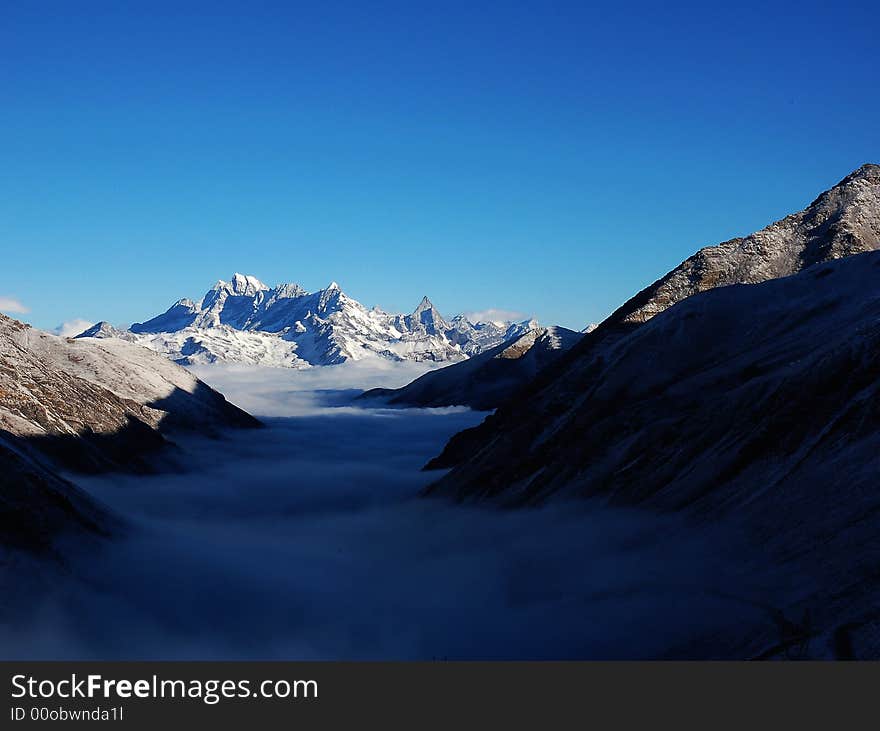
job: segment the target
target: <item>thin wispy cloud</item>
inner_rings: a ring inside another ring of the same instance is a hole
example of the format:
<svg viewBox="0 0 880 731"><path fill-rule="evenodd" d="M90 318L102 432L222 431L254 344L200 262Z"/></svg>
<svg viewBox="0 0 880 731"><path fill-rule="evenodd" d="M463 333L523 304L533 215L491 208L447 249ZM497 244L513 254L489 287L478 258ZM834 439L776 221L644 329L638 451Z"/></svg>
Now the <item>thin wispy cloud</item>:
<svg viewBox="0 0 880 731"><path fill-rule="evenodd" d="M59 325L53 330L54 334L64 337L72 337L81 333L85 330L93 326L95 323L91 321L79 318L74 318Z"/></svg>
<svg viewBox="0 0 880 731"><path fill-rule="evenodd" d="M15 314L24 314L29 312L29 308L24 305L17 298L6 296L0 296L0 312L3 312Z"/></svg>
<svg viewBox="0 0 880 731"><path fill-rule="evenodd" d="M481 322L504 323L512 321L520 321L525 319L529 316L522 312L511 310L492 308L483 310L473 311L462 313L472 322Z"/></svg>

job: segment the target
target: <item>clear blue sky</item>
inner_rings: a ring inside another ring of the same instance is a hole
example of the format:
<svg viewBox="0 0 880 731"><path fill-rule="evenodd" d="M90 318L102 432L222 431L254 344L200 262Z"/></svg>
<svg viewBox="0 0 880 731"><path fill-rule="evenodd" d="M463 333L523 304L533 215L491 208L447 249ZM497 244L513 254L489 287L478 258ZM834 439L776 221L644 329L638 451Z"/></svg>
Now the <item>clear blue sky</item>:
<svg viewBox="0 0 880 731"><path fill-rule="evenodd" d="M34 2L2 3L0 23L0 299L14 297L31 310L21 318L46 328L75 317L126 324L155 315L181 296L199 297L215 280L243 270L272 283L295 281L314 291L334 279L363 304L409 312L426 293L444 313L498 307L536 315L544 322L583 328L703 245L750 232L804 205L865 161L880 162L878 3L773 3L527 3L146 2Z"/></svg>

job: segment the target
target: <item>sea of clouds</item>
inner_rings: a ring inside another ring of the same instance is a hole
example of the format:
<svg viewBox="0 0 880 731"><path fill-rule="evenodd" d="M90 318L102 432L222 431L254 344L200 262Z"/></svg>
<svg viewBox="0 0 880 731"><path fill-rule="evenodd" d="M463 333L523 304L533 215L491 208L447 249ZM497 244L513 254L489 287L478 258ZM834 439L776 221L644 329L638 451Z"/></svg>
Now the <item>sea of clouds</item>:
<svg viewBox="0 0 880 731"><path fill-rule="evenodd" d="M353 365L302 370L210 366L195 369L200 377L264 420L267 428L181 442L172 470L149 476L76 477L77 483L128 520L126 535L98 546L68 547L61 568L24 562L16 596L1 613L0 644L4 658L209 659L350 659L645 658L669 655L720 654L729 629L766 625L773 597L762 592L746 541L733 530L696 528L680 518L609 509L585 502L514 511L421 498L418 493L437 475L419 471L455 431L477 424L485 415L462 409L364 409L352 404L351 397L366 387L403 385L425 368Z"/></svg>

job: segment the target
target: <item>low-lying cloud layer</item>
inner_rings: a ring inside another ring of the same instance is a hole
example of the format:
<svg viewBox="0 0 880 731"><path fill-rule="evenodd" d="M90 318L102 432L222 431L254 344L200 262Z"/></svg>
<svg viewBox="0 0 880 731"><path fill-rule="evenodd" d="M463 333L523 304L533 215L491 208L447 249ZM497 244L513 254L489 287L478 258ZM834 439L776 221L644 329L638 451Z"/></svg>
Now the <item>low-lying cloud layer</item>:
<svg viewBox="0 0 880 731"><path fill-rule="evenodd" d="M272 371L255 368L199 368L200 375L266 419L267 429L181 444L186 471L143 477L108 476L78 480L81 485L134 523L128 536L100 549L69 551L64 572L41 571L18 586L18 603L5 609L0 644L6 658L245 658L274 659L588 658L650 657L702 647L713 633L745 623L767 624L765 597L756 587L748 550L736 533L699 531L675 518L608 510L587 503L511 512L416 497L433 476L418 470L455 431L477 423L483 416L464 410L364 410L345 405L355 386L398 385L412 374L356 366L305 371Z"/></svg>

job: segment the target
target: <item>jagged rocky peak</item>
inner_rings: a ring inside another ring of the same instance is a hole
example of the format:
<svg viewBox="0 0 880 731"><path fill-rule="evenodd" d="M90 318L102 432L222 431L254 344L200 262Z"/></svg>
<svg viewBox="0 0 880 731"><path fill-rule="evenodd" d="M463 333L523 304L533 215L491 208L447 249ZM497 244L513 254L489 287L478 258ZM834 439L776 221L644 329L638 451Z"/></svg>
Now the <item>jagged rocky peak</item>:
<svg viewBox="0 0 880 731"><path fill-rule="evenodd" d="M228 297L243 298L255 298L262 293L268 292L270 288L254 276L235 273L230 281L220 280L207 292L200 303L199 308L205 310L222 307L225 303ZM188 301L179 300L177 304L187 306Z"/></svg>
<svg viewBox="0 0 880 731"><path fill-rule="evenodd" d="M270 288L254 276L246 275L235 273L232 278L230 285L233 293L239 296L255 296L258 292L270 290Z"/></svg>
<svg viewBox="0 0 880 731"><path fill-rule="evenodd" d="M275 299L285 299L301 297L308 292L298 284L294 283L286 283L280 285L274 289L272 294Z"/></svg>
<svg viewBox="0 0 880 731"><path fill-rule="evenodd" d="M423 296L420 302L410 317L409 327L423 327L428 334L435 335L447 330L450 326L433 304L427 296Z"/></svg>
<svg viewBox="0 0 880 731"><path fill-rule="evenodd" d="M622 323L642 323L674 304L696 293L720 286L745 283L752 284L794 274L813 264L880 249L880 165L866 164L823 193L804 210L788 216L753 234L702 249L628 302L610 318Z"/></svg>
<svg viewBox="0 0 880 731"><path fill-rule="evenodd" d="M319 293L318 306L317 310L319 314L326 314L329 310L338 306L340 302L340 298L344 296L340 285L335 281L331 281L327 287Z"/></svg>
<svg viewBox="0 0 880 731"><path fill-rule="evenodd" d="M426 294L421 300L419 304L412 314L417 315L425 311L432 310L434 309L434 306Z"/></svg>

